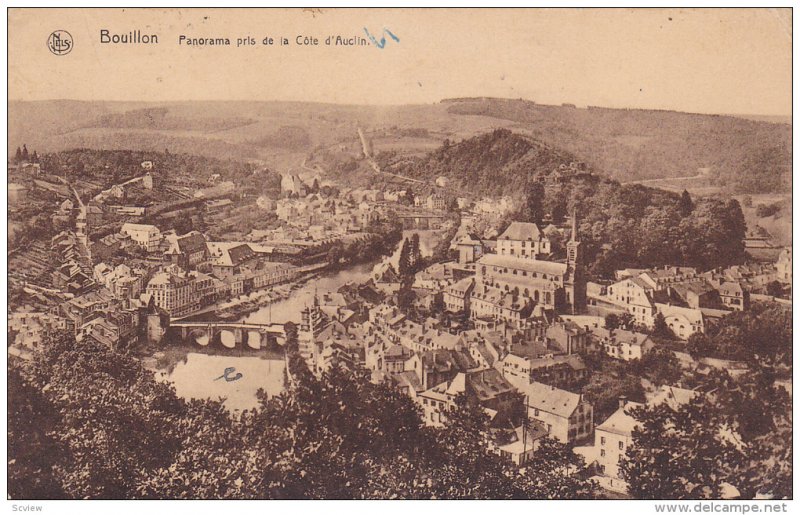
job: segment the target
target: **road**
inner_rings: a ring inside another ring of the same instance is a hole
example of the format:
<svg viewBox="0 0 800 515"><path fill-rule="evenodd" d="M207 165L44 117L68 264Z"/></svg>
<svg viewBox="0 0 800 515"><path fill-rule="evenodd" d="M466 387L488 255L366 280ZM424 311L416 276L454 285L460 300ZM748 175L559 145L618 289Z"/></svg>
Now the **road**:
<svg viewBox="0 0 800 515"><path fill-rule="evenodd" d="M677 180L686 180L703 179L707 178L710 174L710 167L705 169L700 169L706 171L701 171L697 174L692 176L670 177L651 179L632 181L622 183L623 185L634 184L652 184L661 182L665 182Z"/></svg>
<svg viewBox="0 0 800 515"><path fill-rule="evenodd" d="M399 179L422 184L427 184L429 182L383 171L374 159L371 150L370 145L365 134L360 127L357 130L362 146L363 152L368 162L376 173L388 175Z"/></svg>

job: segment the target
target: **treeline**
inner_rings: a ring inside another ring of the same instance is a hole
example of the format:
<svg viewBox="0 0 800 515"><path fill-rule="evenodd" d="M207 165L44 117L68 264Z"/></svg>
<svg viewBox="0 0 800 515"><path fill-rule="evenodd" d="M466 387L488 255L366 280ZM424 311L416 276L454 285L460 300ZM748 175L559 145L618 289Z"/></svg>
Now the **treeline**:
<svg viewBox="0 0 800 515"><path fill-rule="evenodd" d="M75 130L63 134L42 136L36 140L40 148L52 150L64 150L90 148L109 150L123 150L134 149L147 152L157 152L167 148L176 154L181 153L203 156L213 159L223 159L238 160L257 159L261 157L258 149L246 144L222 140L212 132L152 131L136 129L112 129L97 129Z"/></svg>
<svg viewBox="0 0 800 515"><path fill-rule="evenodd" d="M402 225L397 222L375 222L368 226L364 237L345 243L341 241L334 242L328 250L327 259L328 263L334 268L369 262L390 255L402 237Z"/></svg>
<svg viewBox="0 0 800 515"><path fill-rule="evenodd" d="M289 363L285 393L269 399L261 395L259 406L240 415L230 414L219 401L182 400L170 385L159 382L134 359L90 342L77 343L68 335L52 340L32 362L12 365L9 371L9 497L15 499L151 498L166 499L335 499L582 498L596 495L594 484L573 472L583 464L568 448L552 440L545 440L532 464L521 473L487 449L490 422L482 409L459 398L443 429L429 428L422 423L420 410L413 400L387 384L371 384L366 371L335 367L319 379L310 374L297 351L297 330L291 323L287 328Z"/></svg>
<svg viewBox="0 0 800 515"><path fill-rule="evenodd" d="M765 362L770 364L791 367L793 354L792 345L792 316L791 309L776 303L754 302L748 311L736 311L724 317L717 324L711 324L706 332L693 334L687 342L687 350L694 358L707 357L746 361L750 363Z"/></svg>
<svg viewBox="0 0 800 515"><path fill-rule="evenodd" d="M254 123L252 119L233 117L222 117L218 118L210 117L184 117L169 115L169 108L164 107L129 110L121 113L106 114L87 124L87 127L93 127L121 129L185 130L194 131L222 131Z"/></svg>
<svg viewBox="0 0 800 515"><path fill-rule="evenodd" d="M722 372L713 373L700 388L701 393L688 404L677 406L668 403L631 409L630 413L639 423L633 431L633 445L628 447L620 463L621 473L629 484L629 493L636 499L719 499L724 497L785 499L793 496L792 402L788 393L774 384L774 374L771 369L757 368L735 379Z"/></svg>
<svg viewBox="0 0 800 515"><path fill-rule="evenodd" d="M589 273L594 277L611 277L614 270L630 267L647 268L668 265L692 266L703 270L743 263L745 259L744 244L746 225L740 205L735 199L726 200L716 197L707 197L694 200L686 193L682 195L637 185L621 185L613 181L598 180L594 181L577 181L545 187L541 198L542 210L556 217L576 210L579 218L579 233ZM529 204L537 202L529 198ZM526 220L524 211L521 215Z"/></svg>
<svg viewBox="0 0 800 515"><path fill-rule="evenodd" d="M39 163L39 157L37 151L35 150L31 153L28 152L27 144L23 144L22 148L18 147L16 149L14 159L13 158L14 163L18 164L26 162Z"/></svg>

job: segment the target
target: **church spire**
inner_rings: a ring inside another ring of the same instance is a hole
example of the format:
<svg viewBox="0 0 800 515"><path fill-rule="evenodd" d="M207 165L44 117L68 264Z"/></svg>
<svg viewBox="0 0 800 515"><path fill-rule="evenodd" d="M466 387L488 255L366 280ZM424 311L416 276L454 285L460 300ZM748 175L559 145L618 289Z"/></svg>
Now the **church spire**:
<svg viewBox="0 0 800 515"><path fill-rule="evenodd" d="M578 241L577 236L577 208L573 206L572 219L572 225L571 236L570 241L574 242Z"/></svg>

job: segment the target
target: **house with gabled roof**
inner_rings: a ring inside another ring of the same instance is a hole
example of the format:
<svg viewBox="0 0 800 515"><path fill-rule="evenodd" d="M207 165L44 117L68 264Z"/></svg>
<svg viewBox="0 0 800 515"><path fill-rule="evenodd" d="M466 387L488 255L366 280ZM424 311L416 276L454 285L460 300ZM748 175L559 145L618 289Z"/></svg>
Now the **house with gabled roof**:
<svg viewBox="0 0 800 515"><path fill-rule="evenodd" d="M603 328L595 328L592 330L595 346L607 355L613 358L629 361L635 359L641 359L655 347L655 344L648 334L619 329L608 330Z"/></svg>
<svg viewBox="0 0 800 515"><path fill-rule="evenodd" d="M592 431L593 406L579 394L537 382L532 382L526 385L516 385L525 397L528 417L543 423L548 430L550 436L563 443L573 443L590 435Z"/></svg>
<svg viewBox="0 0 800 515"><path fill-rule="evenodd" d="M165 259L180 266L185 269L196 266L206 260L208 251L206 239L204 235L197 231L192 231L182 236L170 235L166 237L169 247L165 255Z"/></svg>
<svg viewBox="0 0 800 515"><path fill-rule="evenodd" d="M551 252L551 244L550 240L539 228L535 223L519 222L512 222L509 226L497 239L497 254L501 256L511 256L534 260L541 255L549 255Z"/></svg>
<svg viewBox="0 0 800 515"><path fill-rule="evenodd" d="M230 277L238 275L242 272L243 267L253 268L259 260L259 255L247 243L235 242L208 242L207 246L209 254L212 272L216 277L223 280Z"/></svg>
<svg viewBox="0 0 800 515"><path fill-rule="evenodd" d="M721 302L726 309L742 311L750 309L750 293L742 287L741 283L737 281L724 281L717 289Z"/></svg>
<svg viewBox="0 0 800 515"><path fill-rule="evenodd" d="M625 456L627 450L633 443L633 432L638 424L637 420L631 415L631 410L645 406L621 397L618 410L595 428L594 445L588 446L576 447L575 452L583 456L588 464L595 463L599 474L591 478L604 488L621 493L627 493L628 484L621 477L619 466L620 459ZM699 394L695 391L664 385L647 399L647 405L656 406L665 403L675 410L686 404Z"/></svg>
<svg viewBox="0 0 800 515"><path fill-rule="evenodd" d="M448 411L455 406L455 398L461 394L466 395L467 401L478 404L491 415L494 421L513 421L514 414L522 411L514 406L521 400L514 387L506 381L498 371L493 369L459 373L449 380L441 383L420 393L417 400L423 410L423 419L427 425L440 426L445 423Z"/></svg>

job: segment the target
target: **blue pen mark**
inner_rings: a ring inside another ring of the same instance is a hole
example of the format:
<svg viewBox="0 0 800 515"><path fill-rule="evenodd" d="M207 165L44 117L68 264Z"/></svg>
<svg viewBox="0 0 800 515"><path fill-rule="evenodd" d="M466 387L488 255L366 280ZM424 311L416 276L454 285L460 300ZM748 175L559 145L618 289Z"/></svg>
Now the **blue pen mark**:
<svg viewBox="0 0 800 515"><path fill-rule="evenodd" d="M235 375L231 376L232 373L236 371L235 367L226 367L222 376L220 376L214 380L224 379L228 382L232 382L241 379L244 375L238 371Z"/></svg>
<svg viewBox="0 0 800 515"><path fill-rule="evenodd" d="M369 39L370 39L373 45L380 49L384 48L386 44L386 39L385 35L388 34L394 41L399 43L400 39L390 31L388 29L384 28L379 42L373 35L372 36L366 27L364 27L364 31Z"/></svg>

